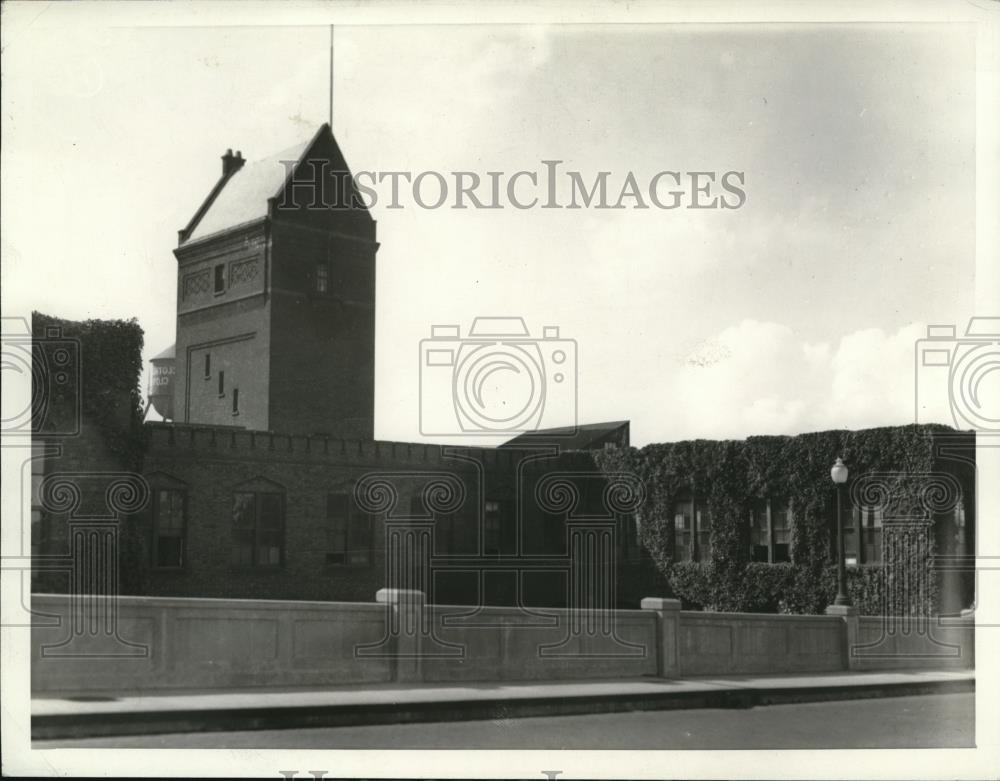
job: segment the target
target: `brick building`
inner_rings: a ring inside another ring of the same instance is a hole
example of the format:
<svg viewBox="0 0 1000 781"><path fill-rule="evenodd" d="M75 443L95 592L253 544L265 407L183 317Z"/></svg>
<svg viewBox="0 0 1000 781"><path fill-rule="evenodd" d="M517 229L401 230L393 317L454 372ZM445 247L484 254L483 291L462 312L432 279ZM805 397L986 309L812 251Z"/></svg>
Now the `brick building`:
<svg viewBox="0 0 1000 781"><path fill-rule="evenodd" d="M247 429L371 439L374 431L375 224L351 188L349 169L327 125L323 125L310 141L249 165L229 151L223 157L221 178L179 236L179 246L174 250L178 265L175 416L178 422L241 427Z"/></svg>
<svg viewBox="0 0 1000 781"><path fill-rule="evenodd" d="M420 588L440 603L566 605L573 578L601 578L609 591L622 587L618 575L636 567L640 554L628 516L604 498L609 482L582 453L557 453L550 448L482 450L368 440L351 440L169 424L150 424L144 473L154 493L150 512L140 521L151 544L150 594L369 601L382 586ZM642 596L627 589L612 595L615 602L634 604Z"/></svg>
<svg viewBox="0 0 1000 781"><path fill-rule="evenodd" d="M635 603L642 594L617 593L617 572L633 568L640 554L624 514L604 500L608 484L589 460L559 452L628 442L628 422L556 433L556 440L528 439L497 451L374 441L375 223L351 187L350 169L326 124L308 142L253 164L227 150L218 182L179 235L173 422L149 424L143 471L153 492L149 508L136 522L149 550L149 593L166 595L368 600L384 585L420 588L438 602L566 605L575 579L599 577L601 599ZM575 492L574 504L563 507L535 494L548 489Z"/></svg>
<svg viewBox="0 0 1000 781"><path fill-rule="evenodd" d="M828 464L862 440L874 442L868 456L856 448L852 468L911 473L918 460L904 454L906 441L936 439L902 429L820 433L739 443L682 442L631 451L628 420L525 433L492 450L374 440L375 224L351 187L348 165L326 124L308 142L254 164L227 150L219 181L179 235L176 348L157 355L157 368L173 390L172 404L159 397L157 409L172 409L174 420L144 424L135 460L109 449L107 418L94 427L107 406L107 387L124 400L135 390L136 370L113 363L94 344L85 364L98 372L86 382L79 434L62 442L39 430L31 472L38 484L55 470L73 475L142 472L133 504L119 502L101 534L126 529L117 539L125 591L171 596L370 601L381 587L418 588L436 603L585 607L636 606L641 597L678 591L659 574L677 564L703 565L709 579L721 567L818 568L835 561ZM925 561L943 553L963 567L975 550L975 435L964 433L955 470L961 503L934 514ZM87 535L74 537L72 514L33 506L33 552L66 563ZM857 565L882 565L883 513L861 505L845 516L849 555ZM965 608L972 600L971 581L954 570L942 575L945 609ZM663 464L646 473L637 468L651 448ZM918 463L941 472L942 460L925 448ZM106 501L103 483L90 490L87 501ZM606 468L615 453L625 454L625 468ZM733 485L733 463L746 474ZM773 485L764 487L761 476L773 473Z"/></svg>

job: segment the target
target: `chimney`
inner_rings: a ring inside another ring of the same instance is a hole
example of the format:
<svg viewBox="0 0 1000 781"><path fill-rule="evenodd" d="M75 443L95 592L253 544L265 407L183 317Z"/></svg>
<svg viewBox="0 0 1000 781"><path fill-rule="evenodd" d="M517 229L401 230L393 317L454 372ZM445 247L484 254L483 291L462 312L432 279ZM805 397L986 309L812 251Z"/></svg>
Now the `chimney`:
<svg viewBox="0 0 1000 781"><path fill-rule="evenodd" d="M227 149L226 153L222 157L222 177L227 178L237 171L243 166L245 162L240 151L238 149L234 157L232 149Z"/></svg>

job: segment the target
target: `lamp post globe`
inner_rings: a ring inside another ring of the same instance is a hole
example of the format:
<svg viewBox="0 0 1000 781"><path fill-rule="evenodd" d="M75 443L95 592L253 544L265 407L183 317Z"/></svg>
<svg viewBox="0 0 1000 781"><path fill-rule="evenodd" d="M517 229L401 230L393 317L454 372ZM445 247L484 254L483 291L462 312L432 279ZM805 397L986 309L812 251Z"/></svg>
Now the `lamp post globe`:
<svg viewBox="0 0 1000 781"><path fill-rule="evenodd" d="M849 475L849 470L840 457L838 457L830 472L833 482L838 485L846 483Z"/></svg>
<svg viewBox="0 0 1000 781"><path fill-rule="evenodd" d="M847 593L846 579L845 552L842 513L842 491L850 472L839 456L830 471L831 478L835 484L836 494L837 553L838 592L834 604L838 606L851 606L851 601Z"/></svg>

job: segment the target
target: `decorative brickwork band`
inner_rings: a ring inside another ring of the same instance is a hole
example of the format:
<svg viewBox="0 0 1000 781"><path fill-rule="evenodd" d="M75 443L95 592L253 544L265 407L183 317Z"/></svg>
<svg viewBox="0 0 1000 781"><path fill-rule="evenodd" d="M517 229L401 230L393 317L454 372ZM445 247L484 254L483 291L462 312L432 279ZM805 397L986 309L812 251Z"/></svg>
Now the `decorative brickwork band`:
<svg viewBox="0 0 1000 781"><path fill-rule="evenodd" d="M234 286L246 283L255 279L258 273L258 264L256 259L250 259L233 263L230 269L230 284Z"/></svg>
<svg viewBox="0 0 1000 781"><path fill-rule="evenodd" d="M210 272L207 270L186 275L183 280L183 298L185 299L202 294L207 294L210 284Z"/></svg>

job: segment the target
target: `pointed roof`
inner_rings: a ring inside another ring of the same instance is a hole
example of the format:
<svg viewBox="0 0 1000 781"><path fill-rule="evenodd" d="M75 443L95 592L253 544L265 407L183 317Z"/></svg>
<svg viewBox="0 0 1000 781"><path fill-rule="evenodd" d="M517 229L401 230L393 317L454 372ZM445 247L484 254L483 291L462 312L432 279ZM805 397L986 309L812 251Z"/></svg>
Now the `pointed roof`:
<svg viewBox="0 0 1000 781"><path fill-rule="evenodd" d="M233 174L189 236L187 241L195 241L210 235L266 216L268 199L279 195L288 177L290 168L295 169L313 140L309 140L288 148L266 158L248 163ZM294 161L297 165L293 167L287 166L281 161Z"/></svg>
<svg viewBox="0 0 1000 781"><path fill-rule="evenodd" d="M187 234L182 244L187 244L268 216L268 200L274 198L279 198L284 189L310 151L324 135L333 145L335 157L343 158L329 125L325 122L310 139L259 160L249 161L233 173L224 177L199 211L204 213L196 216L185 230Z"/></svg>

